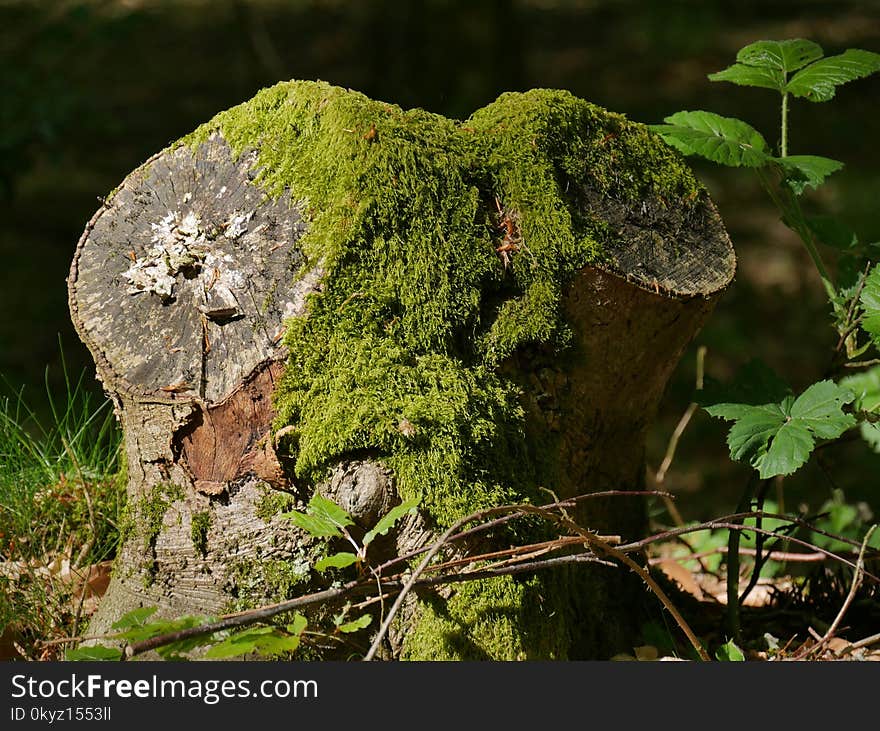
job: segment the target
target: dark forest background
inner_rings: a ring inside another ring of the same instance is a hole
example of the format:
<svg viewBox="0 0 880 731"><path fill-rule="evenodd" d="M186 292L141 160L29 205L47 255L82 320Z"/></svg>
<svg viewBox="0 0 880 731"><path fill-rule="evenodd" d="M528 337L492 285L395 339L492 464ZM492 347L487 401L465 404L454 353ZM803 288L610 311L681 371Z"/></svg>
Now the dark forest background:
<svg viewBox="0 0 880 731"><path fill-rule="evenodd" d="M880 3L839 0L669 0L663 3L622 0L444 0L346 2L342 0L0 0L0 362L1 390L23 393L39 410L45 378L51 391L63 387L60 339L69 374L94 373L90 357L73 332L67 309L65 277L78 236L104 196L142 161L219 111L249 98L259 89L284 78L323 79L405 107L417 106L461 119L507 90L558 86L641 122L656 122L679 109L705 109L749 120L771 140L777 138L777 101L772 93L708 82L706 75L731 63L738 48L754 40L805 37L819 42L829 54L853 46L880 52ZM696 345L708 346L708 372L723 379L751 357L760 356L798 389L822 376L834 335L828 324L822 291L805 253L764 202L757 180L747 172L695 165L721 211L739 255L739 275L674 376L649 444L648 462L656 468L669 435L692 396ZM846 169L809 201L813 210L837 213L867 240L880 240L880 153L878 149L880 78L844 86L831 104L793 103L791 152L826 155L846 162ZM747 471L728 462L723 426L700 413L686 432L666 486L682 495L682 509L689 519L716 515L735 503ZM785 487L787 503L821 504L836 486L851 500L866 500L880 514L879 458L855 443L825 451Z"/></svg>

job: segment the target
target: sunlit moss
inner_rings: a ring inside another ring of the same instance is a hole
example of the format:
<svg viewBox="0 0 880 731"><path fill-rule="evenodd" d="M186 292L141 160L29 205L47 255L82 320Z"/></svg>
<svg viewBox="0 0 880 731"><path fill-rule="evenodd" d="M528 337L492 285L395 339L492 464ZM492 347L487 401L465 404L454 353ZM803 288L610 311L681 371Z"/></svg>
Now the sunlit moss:
<svg viewBox="0 0 880 731"><path fill-rule="evenodd" d="M256 149L255 181L271 197L289 195L301 205L308 228L300 243L311 268L319 265L325 272L321 292L310 297L307 317L289 322L285 341L290 353L285 375L276 392L277 427L293 425L296 476L305 482L326 478L329 468L349 453L366 454L392 468L400 495L419 498L426 517L443 527L476 508L531 498L556 473L546 458L530 458L525 439L519 389L498 368L521 345L538 344L563 352L571 335L560 308L564 288L579 269L600 259L614 235L605 221L589 213L573 196L576 190L629 202L651 194L676 205L688 205L699 185L679 156L643 127L561 91L545 90L505 95L460 123L418 109L410 111L323 83L289 81L262 91L248 102L221 114L182 141L194 148L219 131L236 155ZM563 655L564 631L558 648L511 641L524 656ZM519 588L505 597L515 616L524 606L523 584L510 584ZM480 591L497 592L500 584L480 584L458 593L474 604Z"/></svg>

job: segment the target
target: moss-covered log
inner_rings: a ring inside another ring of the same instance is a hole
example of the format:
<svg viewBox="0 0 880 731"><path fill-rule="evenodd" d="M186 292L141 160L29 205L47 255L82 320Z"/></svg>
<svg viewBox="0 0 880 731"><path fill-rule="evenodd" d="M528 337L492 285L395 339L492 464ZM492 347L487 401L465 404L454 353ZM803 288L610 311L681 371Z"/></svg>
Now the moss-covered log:
<svg viewBox="0 0 880 731"><path fill-rule="evenodd" d="M322 581L309 568L322 549L279 515L319 491L339 501L366 529L400 499L419 498L421 509L379 551L412 549L467 512L494 504L601 490L641 488L645 431L676 362L734 273L733 251L709 197L679 156L645 128L558 90L505 95L460 123L419 110L407 110L318 82L279 83L212 120L129 175L89 223L76 251L69 280L71 313L124 428L129 481L124 538L113 580L91 628L99 632L132 606L159 604L163 614L216 613L300 594ZM636 618L638 590L621 572L602 567L493 580L413 598L390 637L387 656L411 658L600 658L625 645ZM641 503L630 499L586 504L578 518L597 530L637 536L645 524ZM496 540L526 539L532 526Z"/></svg>

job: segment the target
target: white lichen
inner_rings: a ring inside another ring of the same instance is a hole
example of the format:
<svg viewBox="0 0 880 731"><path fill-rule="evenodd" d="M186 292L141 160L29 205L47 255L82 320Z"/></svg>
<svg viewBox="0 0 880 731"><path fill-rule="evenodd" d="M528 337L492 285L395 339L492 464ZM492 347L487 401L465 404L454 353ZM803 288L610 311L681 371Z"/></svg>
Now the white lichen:
<svg viewBox="0 0 880 731"><path fill-rule="evenodd" d="M236 210L225 224L225 228L224 235L230 239L236 239L248 231L248 224L254 212L242 213Z"/></svg>
<svg viewBox="0 0 880 731"><path fill-rule="evenodd" d="M171 298L178 273L185 269L194 267L202 262L207 252L207 239L198 216L191 211L182 216L179 212L170 212L157 223L151 224L152 233L151 244L147 249L144 256L135 259L123 276L130 283L128 294L138 294L144 292L154 293L165 299Z"/></svg>

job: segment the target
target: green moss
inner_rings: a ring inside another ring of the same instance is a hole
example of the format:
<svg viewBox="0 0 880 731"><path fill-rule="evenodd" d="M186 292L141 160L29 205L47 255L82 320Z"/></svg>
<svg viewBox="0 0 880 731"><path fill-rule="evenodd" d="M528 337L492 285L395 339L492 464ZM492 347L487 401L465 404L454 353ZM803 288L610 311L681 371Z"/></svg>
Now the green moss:
<svg viewBox="0 0 880 731"><path fill-rule="evenodd" d="M310 576L310 567L314 562L314 555L304 552L301 556L287 560L255 558L251 560L238 560L230 568L227 580L227 591L237 598L226 608L231 612L252 609L263 604L280 602L294 597L302 593L307 587Z"/></svg>
<svg viewBox="0 0 880 731"><path fill-rule="evenodd" d="M498 367L516 349L532 343L563 352L571 335L559 309L564 288L578 270L600 259L614 232L568 193L575 189L592 191L596 196L634 202L650 194L679 207L690 205L700 187L680 157L645 128L562 91L544 90L504 95L462 124L421 110L407 110L323 83L286 82L262 91L250 101L221 114L180 142L195 147L219 130L236 155L257 149L256 182L272 197L290 195L300 203L309 228L300 243L311 267L320 265L326 273L320 294L310 298L308 316L288 323L286 342L291 356L276 396L277 424L297 427L295 471L304 483L325 478L330 467L348 453L369 454L393 469L401 496L419 499L428 518L440 527L479 507L531 498L541 484L553 488L554 465L545 457L529 457L518 388ZM501 599L484 583L457 593L480 607L479 593L515 611L525 600L525 584L506 583L512 592ZM535 656L524 641L509 640L517 653ZM450 611L450 621L482 626ZM543 648L557 657L561 649ZM496 250L508 243L505 257Z"/></svg>
<svg viewBox="0 0 880 731"><path fill-rule="evenodd" d="M136 524L143 527L143 541L144 549L152 552L169 508L174 501L183 499L184 493L181 487L173 484L160 484L151 489L148 493L135 502L135 511L137 516Z"/></svg>
<svg viewBox="0 0 880 731"><path fill-rule="evenodd" d="M266 487L264 487L262 494L255 503L255 512L257 516L267 523L271 521L273 517L284 512L287 512L295 508L296 502L292 495Z"/></svg>
<svg viewBox="0 0 880 731"><path fill-rule="evenodd" d="M203 556L207 555L207 536L211 523L211 514L206 511L193 514L191 518L191 538L193 545L197 552Z"/></svg>
<svg viewBox="0 0 880 731"><path fill-rule="evenodd" d="M537 577L520 580L507 577L460 585L448 601L427 601L415 630L407 638L402 658L421 660L497 660L502 661L548 659L567 659L571 642L569 626L571 617L560 610L561 603L552 601L544 581Z"/></svg>
<svg viewBox="0 0 880 731"><path fill-rule="evenodd" d="M124 542L136 531L140 532L146 557L140 567L144 574L144 582L146 586L151 585L155 572L155 543L162 529L165 516L174 501L183 499L184 491L180 486L171 484L160 484L151 489L148 493L135 500L127 502L120 518L120 542Z"/></svg>

